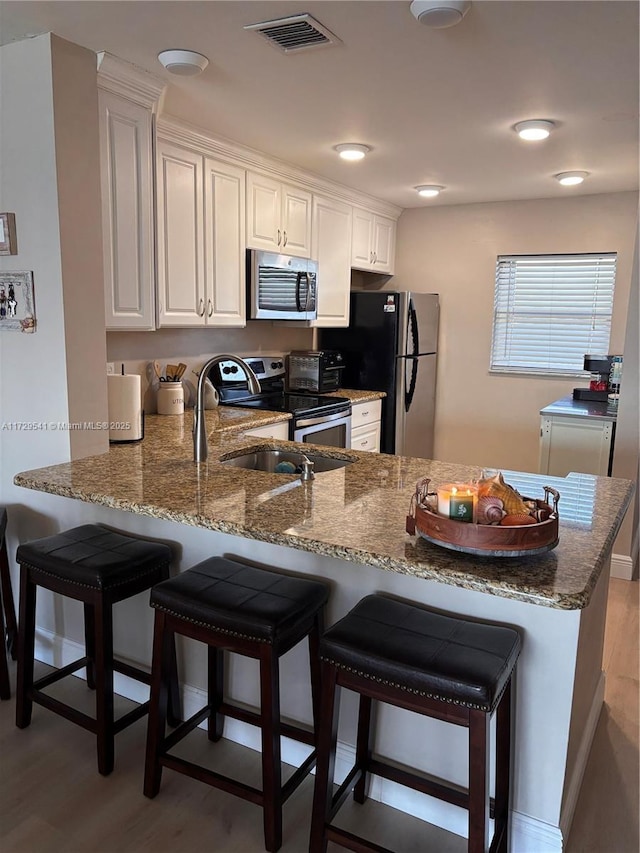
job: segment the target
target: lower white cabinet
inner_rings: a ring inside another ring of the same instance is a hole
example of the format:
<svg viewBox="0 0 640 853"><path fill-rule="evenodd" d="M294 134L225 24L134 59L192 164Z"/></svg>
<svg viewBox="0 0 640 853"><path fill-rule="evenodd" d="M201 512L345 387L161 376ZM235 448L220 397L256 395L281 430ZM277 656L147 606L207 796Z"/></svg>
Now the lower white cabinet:
<svg viewBox="0 0 640 853"><path fill-rule="evenodd" d="M542 415L541 419L539 469L540 473L563 477L571 472L575 472L607 476L609 472L614 430L614 424L611 420L594 417L584 418Z"/></svg>
<svg viewBox="0 0 640 853"><path fill-rule="evenodd" d="M312 227L312 257L319 263L318 298L318 309L317 318L311 325L318 327L345 327L349 325L351 266L352 210L350 205L315 194L313 198Z"/></svg>
<svg viewBox="0 0 640 853"><path fill-rule="evenodd" d="M260 427L254 428L243 433L245 436L271 438L281 440L288 440L289 434L289 421L284 421Z"/></svg>
<svg viewBox="0 0 640 853"><path fill-rule="evenodd" d="M380 452L381 430L381 399L374 401L352 404L352 415L351 448L357 450L376 452Z"/></svg>

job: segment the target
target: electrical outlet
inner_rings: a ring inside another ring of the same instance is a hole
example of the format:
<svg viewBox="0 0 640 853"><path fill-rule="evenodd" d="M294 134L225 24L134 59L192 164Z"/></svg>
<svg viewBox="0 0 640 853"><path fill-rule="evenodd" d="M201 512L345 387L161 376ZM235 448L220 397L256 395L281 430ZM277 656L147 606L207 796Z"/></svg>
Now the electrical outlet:
<svg viewBox="0 0 640 853"><path fill-rule="evenodd" d="M107 363L106 364L106 371L107 375L111 375L115 374L115 367L114 363L110 362L109 362Z"/></svg>

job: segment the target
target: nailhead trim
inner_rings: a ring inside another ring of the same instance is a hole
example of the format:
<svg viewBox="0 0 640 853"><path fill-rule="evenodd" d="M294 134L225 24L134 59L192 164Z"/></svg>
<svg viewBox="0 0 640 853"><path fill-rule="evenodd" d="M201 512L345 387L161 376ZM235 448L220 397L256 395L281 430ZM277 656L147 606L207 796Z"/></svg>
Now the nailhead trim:
<svg viewBox="0 0 640 853"><path fill-rule="evenodd" d="M226 635L259 643L268 644L272 644L271 640L246 634L216 626L208 622L200 621L152 602L151 606L161 611L177 618L185 622L201 627L207 628Z"/></svg>
<svg viewBox="0 0 640 853"><path fill-rule="evenodd" d="M443 702L486 712L492 712L497 706L510 680L508 678L500 693L496 698L495 703L490 707L462 701L442 696L411 688L405 685L394 682L375 676L370 673L359 670L340 663L330 658L321 656L321 660L339 669L353 673L353 674L402 691Z"/></svg>
<svg viewBox="0 0 640 853"><path fill-rule="evenodd" d="M79 587L101 591L104 588L97 585L88 584L78 581L66 578L56 573L23 561L20 565L27 568L45 575ZM147 575L156 573L169 566L170 562L159 564L149 569L137 573L125 579L113 584L109 584L106 589L110 590L130 583Z"/></svg>

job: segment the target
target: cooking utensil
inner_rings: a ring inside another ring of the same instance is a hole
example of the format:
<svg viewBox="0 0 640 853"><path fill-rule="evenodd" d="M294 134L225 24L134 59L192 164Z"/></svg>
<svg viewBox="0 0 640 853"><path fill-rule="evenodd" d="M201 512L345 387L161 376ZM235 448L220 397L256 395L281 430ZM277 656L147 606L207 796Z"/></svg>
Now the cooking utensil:
<svg viewBox="0 0 640 853"><path fill-rule="evenodd" d="M166 371L166 376L169 381L176 381L176 374L179 366L172 364L167 364Z"/></svg>
<svg viewBox="0 0 640 853"><path fill-rule="evenodd" d="M157 379L160 379L162 375L159 362L155 359L152 363L153 370Z"/></svg>
<svg viewBox="0 0 640 853"><path fill-rule="evenodd" d="M182 362L178 364L175 376L175 381L180 381L185 372L187 368L186 364Z"/></svg>

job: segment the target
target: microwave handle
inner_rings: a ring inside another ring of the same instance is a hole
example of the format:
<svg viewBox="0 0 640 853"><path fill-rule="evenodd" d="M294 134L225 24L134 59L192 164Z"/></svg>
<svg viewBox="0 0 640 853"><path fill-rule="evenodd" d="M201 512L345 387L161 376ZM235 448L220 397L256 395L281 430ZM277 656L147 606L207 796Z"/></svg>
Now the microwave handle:
<svg viewBox="0 0 640 853"><path fill-rule="evenodd" d="M308 272L306 271L300 272L301 280L304 275L306 283L306 296L304 310L309 312L309 302L311 294L311 286Z"/></svg>
<svg viewBox="0 0 640 853"><path fill-rule="evenodd" d="M300 300L300 288L302 272L298 271L296 277L296 286L295 293L296 307L298 312L302 312L302 306Z"/></svg>

